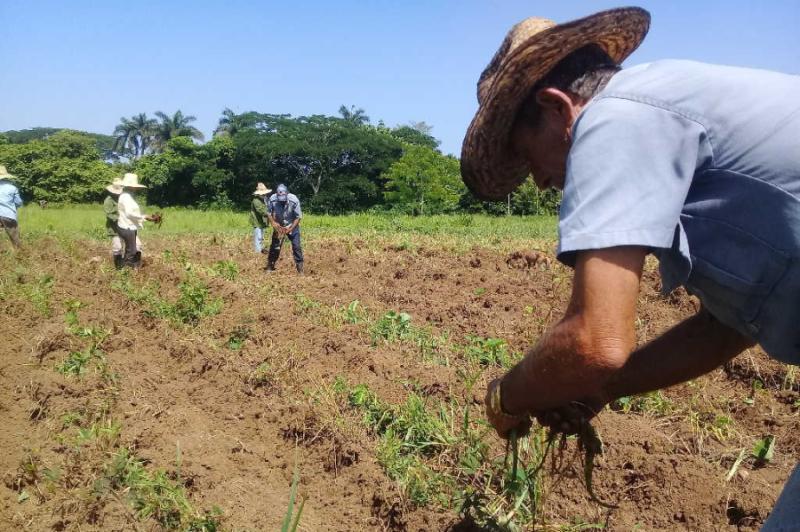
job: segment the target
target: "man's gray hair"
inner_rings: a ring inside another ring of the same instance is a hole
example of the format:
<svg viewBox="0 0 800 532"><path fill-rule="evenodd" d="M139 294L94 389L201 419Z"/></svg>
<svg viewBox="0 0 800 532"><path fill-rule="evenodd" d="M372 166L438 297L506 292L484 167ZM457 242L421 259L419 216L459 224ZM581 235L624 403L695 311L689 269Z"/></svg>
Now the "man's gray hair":
<svg viewBox="0 0 800 532"><path fill-rule="evenodd" d="M523 120L532 126L537 124L540 113L540 107L536 101L536 93L544 88L551 87L574 94L583 100L590 99L604 88L614 74L621 70L620 66L616 64L600 46L595 44L590 44L579 49L566 56L547 74L535 84L521 106L517 116L517 120Z"/></svg>

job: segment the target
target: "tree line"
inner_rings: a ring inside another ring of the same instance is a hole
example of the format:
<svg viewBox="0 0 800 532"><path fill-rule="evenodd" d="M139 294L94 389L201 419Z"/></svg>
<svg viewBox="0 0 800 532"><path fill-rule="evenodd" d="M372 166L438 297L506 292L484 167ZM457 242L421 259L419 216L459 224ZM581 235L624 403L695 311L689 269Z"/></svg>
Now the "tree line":
<svg viewBox="0 0 800 532"><path fill-rule="evenodd" d="M256 182L264 182L272 188L283 182L300 197L309 212L334 214L368 210L388 210L399 213L422 214L477 212L531 214L556 212L559 199L557 192L540 192L530 181L523 185L505 202L493 203L477 201L461 182L458 158L440 153L438 140L431 135L431 127L422 121L389 128L381 121L374 125L363 109L341 105L337 116L319 115L304 116L223 110L212 138L205 143L202 133L192 124L196 117L177 111L171 114L158 111L153 118L144 113L122 118L110 136L47 128L0 133L0 162L19 178L20 189L26 199L56 202L87 202L101 199L107 182L127 171L135 171L149 188L146 193L148 203L163 206L190 206L204 208L245 208Z"/></svg>

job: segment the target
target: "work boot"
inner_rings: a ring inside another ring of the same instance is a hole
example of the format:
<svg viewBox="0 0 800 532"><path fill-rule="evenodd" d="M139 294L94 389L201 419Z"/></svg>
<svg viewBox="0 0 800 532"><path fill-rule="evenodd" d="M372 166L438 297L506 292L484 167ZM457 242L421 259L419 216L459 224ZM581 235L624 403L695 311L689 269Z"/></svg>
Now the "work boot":
<svg viewBox="0 0 800 532"><path fill-rule="evenodd" d="M124 260L122 255L113 255L113 260L115 268L119 270L120 268L121 270L124 265Z"/></svg>
<svg viewBox="0 0 800 532"><path fill-rule="evenodd" d="M141 267L142 261L142 256L141 252L137 252L134 257L131 267L135 269L139 269Z"/></svg>
<svg viewBox="0 0 800 532"><path fill-rule="evenodd" d="M294 265L296 265L296 269L298 274L303 275L304 273L304 263L302 262L298 262Z"/></svg>
<svg viewBox="0 0 800 532"><path fill-rule="evenodd" d="M275 263L273 262L268 262L265 268L266 272L271 272L275 271Z"/></svg>

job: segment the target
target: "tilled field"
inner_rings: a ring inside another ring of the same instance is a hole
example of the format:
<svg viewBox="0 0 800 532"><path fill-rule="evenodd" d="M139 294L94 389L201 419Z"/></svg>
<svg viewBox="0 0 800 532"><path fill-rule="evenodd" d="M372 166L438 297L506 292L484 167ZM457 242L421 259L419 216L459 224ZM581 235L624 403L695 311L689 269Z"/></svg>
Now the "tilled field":
<svg viewBox="0 0 800 532"><path fill-rule="evenodd" d="M4 530L215 530L279 530L286 513L295 469L300 473L298 500L304 500L300 530L481 530L508 515L521 529L696 530L758 529L800 454L800 375L753 349L707 377L659 393L617 402L595 419L606 448L594 471L594 488L599 498L619 506L609 510L589 500L575 442L569 439L557 457L546 460L535 490L539 503L533 517L528 500L515 508L504 473L505 446L483 423L481 402L486 383L521 355L562 313L570 287L570 272L557 264L480 247L463 253L438 250L433 241L316 240L307 247L306 276L295 276L287 248L276 272L268 276L246 244L201 235L188 240L150 239L144 269L124 275L111 269L103 242L43 239L20 256L1 256L0 294L5 316L0 325L0 408L6 427L0 434L0 528ZM695 310L696 302L682 293L659 297L658 278L651 265L644 279L637 330L644 341ZM541 459L542 434L537 430L523 456L530 461Z"/></svg>

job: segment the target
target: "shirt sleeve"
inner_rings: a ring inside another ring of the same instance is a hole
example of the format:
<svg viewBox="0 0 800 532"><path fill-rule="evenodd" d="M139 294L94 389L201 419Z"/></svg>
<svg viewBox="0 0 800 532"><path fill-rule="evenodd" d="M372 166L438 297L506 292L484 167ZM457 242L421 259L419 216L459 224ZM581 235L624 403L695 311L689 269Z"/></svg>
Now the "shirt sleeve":
<svg viewBox="0 0 800 532"><path fill-rule="evenodd" d="M112 202L107 200L104 203L104 211L107 218L115 223L118 219L118 206Z"/></svg>
<svg viewBox="0 0 800 532"><path fill-rule="evenodd" d="M264 201L264 200L259 198L255 198L252 204L254 209L256 213L263 218L267 215L267 206Z"/></svg>
<svg viewBox="0 0 800 532"><path fill-rule="evenodd" d="M606 97L591 103L573 126L573 143L568 156L564 192L560 211L558 259L568 265L573 265L577 251L629 245L653 248L671 248L681 213L696 168L712 157L705 128L698 122L678 113L645 103L620 98Z"/></svg>
<svg viewBox="0 0 800 532"><path fill-rule="evenodd" d="M294 209L296 216L297 219L303 218L302 217L301 207L298 199L295 204L295 208Z"/></svg>
<svg viewBox="0 0 800 532"><path fill-rule="evenodd" d="M20 194L18 188L14 193L13 201L17 208L21 207L23 205L23 201Z"/></svg>

